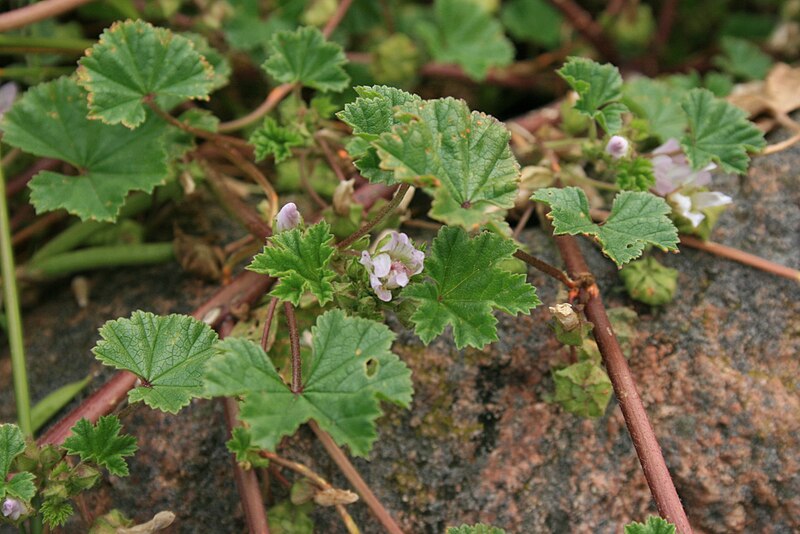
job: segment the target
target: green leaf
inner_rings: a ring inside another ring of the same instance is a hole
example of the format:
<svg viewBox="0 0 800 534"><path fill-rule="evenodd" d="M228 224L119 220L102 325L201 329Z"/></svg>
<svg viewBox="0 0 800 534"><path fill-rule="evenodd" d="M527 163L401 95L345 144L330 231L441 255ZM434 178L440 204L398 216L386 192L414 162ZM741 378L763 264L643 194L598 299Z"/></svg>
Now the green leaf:
<svg viewBox="0 0 800 534"><path fill-rule="evenodd" d="M634 112L638 116L644 119L647 123L651 134L664 143L671 138L678 139L684 132L687 124L685 115L680 106L680 99L686 92L670 85L665 82L644 77L639 77L624 83L625 102Z"/></svg>
<svg viewBox="0 0 800 534"><path fill-rule="evenodd" d="M610 215L604 224L598 225L593 222L590 215L588 201L584 192L576 187L561 188L549 188L537 190L531 198L548 204L552 209L548 216L553 220L555 235L567 234L572 235L583 234L593 236L601 245L604 253L620 267L626 263L640 256L645 246L649 244L666 251L677 251L678 236L676 228L667 216L671 211L669 205L661 198L649 193L625 191L618 194L614 201Z"/></svg>
<svg viewBox="0 0 800 534"><path fill-rule="evenodd" d="M146 105L142 99L154 98L161 107L168 109L187 99L207 100L209 94L220 81L214 79L214 70L206 59L196 51L191 41L164 28L157 28L142 20L130 20L122 22L117 22L103 32L98 43L79 61L78 81L89 93L89 116L109 124L121 124L134 129L146 120Z"/></svg>
<svg viewBox="0 0 800 534"><path fill-rule="evenodd" d="M652 257L648 257L641 260L632 262L619 272L629 296L634 299L649 305L656 306L667 304L673 300L677 287L678 270L671 268L665 267Z"/></svg>
<svg viewBox="0 0 800 534"><path fill-rule="evenodd" d="M267 467L269 464L269 460L261 457L258 453L260 449L253 443L251 431L242 427L238 426L232 429L231 438L226 443L226 447L235 457L237 463L245 469L249 469L254 466L259 467Z"/></svg>
<svg viewBox="0 0 800 534"><path fill-rule="evenodd" d="M4 117L4 142L38 156L55 158L68 162L79 170L79 176L69 176L49 171L39 172L31 182L31 200L39 213L63 208L85 220L114 221L129 192L137 190L149 193L165 179L167 173L166 157L161 140L165 125L160 121L149 120L139 129L131 131L121 126L109 126L87 119L86 94L72 79L64 77L54 81L37 85L26 93Z"/></svg>
<svg viewBox="0 0 800 534"><path fill-rule="evenodd" d="M64 525L74 512L73 508L68 501L58 496L55 496L46 498L39 510L45 522L52 528Z"/></svg>
<svg viewBox="0 0 800 534"><path fill-rule="evenodd" d="M502 4L501 19L511 35L516 39L523 41L528 41L542 46L549 49L555 48L561 43L561 26L564 20L559 11L552 7L550 3L544 0L512 0Z"/></svg>
<svg viewBox="0 0 800 534"><path fill-rule="evenodd" d="M314 534L314 530L315 525L310 513L314 508L312 503L306 503L302 505L295 505L288 499L269 508L268 513L269 528L271 533L280 534Z"/></svg>
<svg viewBox="0 0 800 534"><path fill-rule="evenodd" d="M681 138L681 145L693 167L698 170L713 161L720 165L725 172L746 173L749 162L748 151L753 152L762 150L766 144L763 134L754 124L747 120L747 112L723 100L716 98L710 91L703 89L692 89L681 104L688 118L689 131Z"/></svg>
<svg viewBox="0 0 800 534"><path fill-rule="evenodd" d="M457 527L448 527L445 534L506 534L505 530L481 523L479 523L471 526L465 525Z"/></svg>
<svg viewBox="0 0 800 534"><path fill-rule="evenodd" d="M603 368L593 361L583 361L554 372L553 377L555 388L553 399L569 412L584 417L599 417L603 415L613 392L611 381Z"/></svg>
<svg viewBox="0 0 800 534"><path fill-rule="evenodd" d="M63 446L69 455L79 455L83 462L91 462L105 467L111 475L126 476L130 473L124 457L133 455L137 449L136 438L130 435L119 435L121 425L117 415L101 416L94 426L85 418L78 421L71 430L71 434L64 442Z"/></svg>
<svg viewBox="0 0 800 534"><path fill-rule="evenodd" d="M619 160L616 164L617 173L616 180L617 185L623 190L642 191L647 191L655 185L655 179L653 165L651 160L643 157L635 157L637 158Z"/></svg>
<svg viewBox="0 0 800 534"><path fill-rule="evenodd" d="M346 104L344 110L338 113L337 117L353 128L354 139L347 146L347 150L362 175L370 181L390 185L397 184L393 172L381 169L377 149L369 143L375 140L382 134L390 131L395 126L402 123L398 115L409 112L417 107L422 101L420 97L395 88L384 86L359 86L354 89L360 96L353 102Z"/></svg>
<svg viewBox="0 0 800 534"><path fill-rule="evenodd" d="M513 206L519 182L519 166L509 147L510 132L496 118L477 112L470 112L465 102L451 98L446 98L419 103L415 111L416 119L408 123L395 126L391 132L382 134L373 144L378 150L382 168L394 172L396 181L412 183L436 183L440 191L444 190L460 208L486 212L499 208L509 208Z"/></svg>
<svg viewBox="0 0 800 534"><path fill-rule="evenodd" d="M143 384L129 392L129 401L134 402L142 400L150 407L175 414L194 397L202 393L202 368L206 360L213 355L213 345L217 339L217 334L207 325L188 316L174 314L167 316L157 316L149 312L135 311L129 319L123 318L106 322L99 330L102 340L98 342L93 351L96 357L105 364L132 372L141 378Z"/></svg>
<svg viewBox="0 0 800 534"><path fill-rule="evenodd" d="M436 0L434 7L434 21L428 21L418 29L427 45L433 58L437 61L445 63L455 63L461 66L470 77L476 80L483 80L487 75L490 68L509 65L514 60L514 49L512 44L505 36L500 22L477 2L469 0Z"/></svg>
<svg viewBox="0 0 800 534"><path fill-rule="evenodd" d="M34 475L27 472L16 473L9 481L8 477L13 460L25 450L25 442L22 431L14 424L0 424L0 500L7 494L27 502L31 500L35 494L36 490L33 483Z"/></svg>
<svg viewBox="0 0 800 534"><path fill-rule="evenodd" d="M723 54L713 57L713 64L733 76L746 80L764 80L773 62L770 56L762 52L758 46L744 39L728 36L724 36L721 41L721 47Z"/></svg>
<svg viewBox="0 0 800 534"><path fill-rule="evenodd" d="M409 405L413 391L409 368L389 350L395 335L384 325L367 319L348 317L337 309L321 315L312 329L313 356L304 370L303 391L296 394L284 383L268 356L258 344L240 338L228 338L217 345L219 356L210 361L206 370L206 394L212 396L243 396L239 419L249 426L255 444L273 451L282 437L292 435L300 425L311 419L330 434L339 445L348 445L355 456L366 456L376 438L375 420L382 414L378 400L384 400L405 407Z"/></svg>
<svg viewBox="0 0 800 534"><path fill-rule="evenodd" d="M415 331L426 345L435 337L443 332L448 324L452 325L456 346L460 349L466 346L481 347L497 339L496 326L497 320L491 312L495 309L514 315L521 313L526 314L540 303L534 287L527 283L525 274L513 274L501 269L498 264L510 258L517 248L513 241L485 231L472 239L460 228L446 226L440 229L425 260L425 268L422 274L428 277L428 281L412 283L402 292L402 296L413 300L418 305L410 320L415 324Z"/></svg>
<svg viewBox="0 0 800 534"><path fill-rule="evenodd" d="M607 133L615 133L622 127L621 114L627 111L627 107L619 101L622 95L622 79L618 69L610 64L600 64L586 58L570 57L563 67L556 72L578 93L578 99L574 107L581 113L597 121Z"/></svg>
<svg viewBox="0 0 800 534"><path fill-rule="evenodd" d="M305 86L324 91L342 91L348 87L349 77L342 67L347 61L342 48L339 44L326 41L322 33L315 27L301 27L294 31L284 31L276 33L270 42L272 54L262 66L270 76L283 83L300 83Z"/></svg>
<svg viewBox="0 0 800 534"><path fill-rule="evenodd" d="M624 534L676 534L676 526L661 518L654 516L649 516L645 524L634 522L630 523L624 527Z"/></svg>
<svg viewBox="0 0 800 534"><path fill-rule="evenodd" d="M323 221L305 229L295 228L281 232L270 237L262 253L256 255L251 263L247 268L252 271L276 277L279 281L271 295L290 302L296 306L305 292L310 291L322 306L333 299L333 288L331 281L335 276L329 265L335 249L332 245L334 237L330 231L330 225Z"/></svg>
<svg viewBox="0 0 800 534"><path fill-rule="evenodd" d="M300 133L286 127L280 126L276 120L268 116L264 121L262 127L253 132L249 139L249 143L255 147L256 162L262 160L273 154L276 164L292 156L291 147L302 146L305 144L305 139Z"/></svg>

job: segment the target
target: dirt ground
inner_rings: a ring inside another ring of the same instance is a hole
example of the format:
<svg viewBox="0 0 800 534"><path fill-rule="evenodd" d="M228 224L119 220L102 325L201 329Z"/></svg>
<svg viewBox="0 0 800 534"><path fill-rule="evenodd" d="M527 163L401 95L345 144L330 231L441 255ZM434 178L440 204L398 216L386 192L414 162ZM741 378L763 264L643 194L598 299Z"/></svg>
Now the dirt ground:
<svg viewBox="0 0 800 534"><path fill-rule="evenodd" d="M619 409L613 401L602 418L586 421L544 401L553 388L550 366L566 360L569 354L556 343L545 321L555 298L555 284L537 273L530 274L545 304L528 317L500 317L500 341L484 350L457 350L447 337L424 349L411 332L399 331L395 349L412 369L416 393L410 412L390 408L380 423L380 437L368 461L355 461L357 468L409 533L440 533L448 525L482 520L516 533L619 533L628 520L641 520L655 511ZM800 284L687 248L677 255L661 255L662 262L680 271L678 296L672 304L658 310L629 301L612 264L586 241L582 246L608 306L631 305L640 315L630 364L679 491L697 533L790 533L800 530ZM197 400L176 417L140 408L122 421L138 439L141 451L130 461L131 477L108 479L88 497L91 510L99 515L114 506L143 521L165 508L178 514L172 533L234 533L245 532L227 453L221 405ZM49 287L47 298L24 314L32 396L37 400L53 389L91 373L97 374L90 391L111 374L90 356L102 322L141 309L162 313L189 311L215 288L192 279L171 266L91 274L92 300L88 309L79 310L66 282ZM722 216L712 239L787 265L800 267L800 146L757 161L747 177L715 177L716 188L734 197L735 205ZM347 485L306 428L280 449L287 456L307 463L342 487ZM7 351L0 358L0 420L13 420L13 397ZM534 253L558 263L553 242L536 227L522 234ZM317 533L344 532L334 512L316 511ZM381 532L364 505L349 507L365 533ZM83 532L82 524L73 520L64 531Z"/></svg>

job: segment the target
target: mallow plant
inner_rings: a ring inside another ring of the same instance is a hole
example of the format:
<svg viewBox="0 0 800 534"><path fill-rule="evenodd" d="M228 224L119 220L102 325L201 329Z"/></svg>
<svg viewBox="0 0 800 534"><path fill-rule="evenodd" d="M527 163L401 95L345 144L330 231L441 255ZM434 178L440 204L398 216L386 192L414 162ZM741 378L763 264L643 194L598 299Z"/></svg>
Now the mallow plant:
<svg viewBox="0 0 800 534"><path fill-rule="evenodd" d="M688 532L690 527L631 379L615 330L625 328L625 312L606 310L572 235L589 239L620 270L631 294L654 305L668 303L675 272L660 265L650 250L678 252L679 231L705 237L731 198L713 190L713 171L746 173L750 154L766 146L762 134L741 111L704 88L665 90L663 81L627 82L613 65L569 57L557 73L575 93L561 111L573 131L559 142L574 165L553 161L530 180L537 162L516 159L507 125L453 97L428 99L388 85L356 86L354 97L342 107L329 97L351 87L344 50L313 26L274 33L263 69L278 84L263 106L241 121L224 123L200 105L228 83L229 65L203 38L128 19L111 25L79 61L77 72L29 88L3 117L3 142L31 154L63 161L76 171L44 170L30 181L30 198L38 213L63 209L85 221L117 221L131 200L188 179L222 190L218 199L238 216L263 246L224 295L258 282L247 298L254 305L263 297L267 316L256 336L230 336L230 300L190 315L160 316L141 311L105 323L93 353L101 363L132 374L127 402L175 414L195 399L225 398L233 428L227 445L243 472L250 473L273 462L299 473L289 506L303 524L312 506L333 506L351 533L358 531L344 505L361 496L388 532L400 532L397 523L370 492L340 449L367 459L378 437L377 423L387 403L408 410L414 398L412 371L391 348L396 336L385 320L413 331L424 346L445 335L458 349L481 348L498 340L498 314L521 317L543 303L527 277L528 268L539 270L565 289L562 300L544 303L552 310L554 336L575 350L576 362L555 370L552 400L571 412L592 418L603 414L615 390L662 517L624 527L629 533ZM3 520L29 533L64 524L101 475L125 476L137 443L123 432L118 415L74 421L53 443L32 442L15 425L0 425L0 493ZM303 173L309 161L338 166L343 160L365 185L390 194L368 207L355 198L353 182L343 179L322 214L282 201L253 159L297 160ZM316 473L278 453L279 443L306 424L312 427L357 490L358 496L332 487ZM519 203L539 209L568 266L565 271L534 256L510 229L506 214ZM265 201L260 212L225 195L218 160L224 159L261 187ZM396 230L397 219L414 196L430 199L429 218L439 226L429 243ZM250 531L263 532L264 511L247 508ZM127 528L127 518L102 516L86 527L100 530L101 523ZM498 527L466 526L449 528L450 533L503 532ZM274 343L277 329L289 340L288 358L280 358ZM301 333L296 315L313 310L313 325ZM247 140L230 133L255 124ZM270 510L270 523L287 510Z"/></svg>

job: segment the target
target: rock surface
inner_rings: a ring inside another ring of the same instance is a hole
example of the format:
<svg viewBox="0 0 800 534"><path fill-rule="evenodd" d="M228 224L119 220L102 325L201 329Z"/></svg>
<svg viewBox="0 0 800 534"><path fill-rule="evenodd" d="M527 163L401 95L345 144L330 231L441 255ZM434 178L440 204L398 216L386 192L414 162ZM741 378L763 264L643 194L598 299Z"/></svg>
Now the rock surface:
<svg viewBox="0 0 800 534"><path fill-rule="evenodd" d="M409 332L400 332L395 349L413 370L416 393L410 412L390 408L380 424L381 436L368 461L355 461L357 468L409 533L439 533L448 525L485 521L515 532L620 533L624 523L656 513L619 409L613 401L603 417L592 421L575 417L544 401L553 388L550 366L568 361L568 352L556 343L546 323L556 296L555 283L534 272L530 277L545 304L528 317L500 317L500 341L484 350L457 351L446 337L425 349ZM640 315L630 365L692 523L698 533L770 532L788 533L800 530L800 284L684 247L679 255L658 255L664 263L681 271L677 299L660 310L630 302L612 264L586 241L582 247L602 289L607 306L632 305ZM214 402L196 401L176 417L139 407L123 420L127 430L137 436L141 451L130 461L131 477L107 480L87 500L97 515L115 506L143 522L160 510L171 510L179 516L169 533L245 532L230 467L221 408ZM99 373L90 390L111 374L94 361L89 351L97 338L96 329L105 321L141 308L158 313L186 312L214 290L168 267L93 274L92 304L79 311L66 285L54 287L48 300L24 316L33 397L38 400L48 392L91 371ZM722 216L712 239L787 265L800 267L800 190L796 169L800 168L800 146L757 161L747 177L715 177L716 188L734 197L735 205ZM341 487L348 486L308 430L302 428L297 437L285 442L282 454L307 463ZM13 419L13 398L8 355L0 356L0 420ZM558 264L553 242L537 228L522 234L534 253ZM316 511L317 532L345 532L333 511ZM349 507L365 533L382 532L359 502ZM75 519L65 530L84 533L84 527Z"/></svg>

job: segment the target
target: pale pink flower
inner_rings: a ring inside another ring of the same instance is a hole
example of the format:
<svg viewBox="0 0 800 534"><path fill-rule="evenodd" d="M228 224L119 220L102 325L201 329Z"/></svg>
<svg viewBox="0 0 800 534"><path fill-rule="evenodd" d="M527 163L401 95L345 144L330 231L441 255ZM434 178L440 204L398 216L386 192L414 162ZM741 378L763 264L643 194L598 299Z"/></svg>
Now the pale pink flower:
<svg viewBox="0 0 800 534"><path fill-rule="evenodd" d="M611 156L612 158L616 160L626 156L629 150L629 143L626 138L618 135L614 135L609 140L605 148L605 152Z"/></svg>
<svg viewBox="0 0 800 534"><path fill-rule="evenodd" d="M18 520L20 516L27 512L26 511L25 505L21 502L15 499L9 497L5 499L2 508L2 512L4 516L9 518L14 521Z"/></svg>
<svg viewBox="0 0 800 534"><path fill-rule="evenodd" d="M708 192L700 191L686 195L676 192L667 197L675 206L678 213L682 216L690 221L693 227L697 228L705 218L705 214L702 213L702 209L721 206L732 203L732 198L719 192Z"/></svg>
<svg viewBox="0 0 800 534"><path fill-rule="evenodd" d="M366 251L362 252L360 263L365 266L369 274L370 284L379 299L385 302L391 301L392 297L391 290L401 287L405 287L409 282L411 276L422 273L425 256L423 252L415 248L406 234L392 231L389 235L389 240L377 249L373 255Z"/></svg>
<svg viewBox="0 0 800 534"><path fill-rule="evenodd" d="M711 183L711 171L717 168L712 162L700 170L693 170L676 139L669 139L668 141L654 150L652 160L656 182L653 190L661 196L665 196L685 186L702 187Z"/></svg>
<svg viewBox="0 0 800 534"><path fill-rule="evenodd" d="M276 216L273 229L275 234L277 233L297 227L303 223L303 219L295 204L291 202L284 205Z"/></svg>

